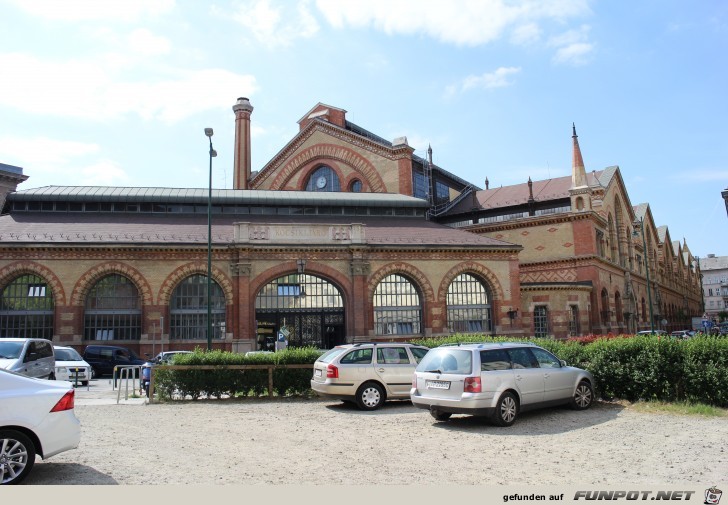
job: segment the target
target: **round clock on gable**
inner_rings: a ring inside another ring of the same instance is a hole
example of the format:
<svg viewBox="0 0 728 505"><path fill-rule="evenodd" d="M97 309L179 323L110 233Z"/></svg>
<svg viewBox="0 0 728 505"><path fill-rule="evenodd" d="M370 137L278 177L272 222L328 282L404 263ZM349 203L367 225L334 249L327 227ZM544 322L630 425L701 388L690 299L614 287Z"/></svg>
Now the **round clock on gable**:
<svg viewBox="0 0 728 505"><path fill-rule="evenodd" d="M316 181L316 186L320 189L324 188L326 186L327 182L327 180L325 176L320 176Z"/></svg>

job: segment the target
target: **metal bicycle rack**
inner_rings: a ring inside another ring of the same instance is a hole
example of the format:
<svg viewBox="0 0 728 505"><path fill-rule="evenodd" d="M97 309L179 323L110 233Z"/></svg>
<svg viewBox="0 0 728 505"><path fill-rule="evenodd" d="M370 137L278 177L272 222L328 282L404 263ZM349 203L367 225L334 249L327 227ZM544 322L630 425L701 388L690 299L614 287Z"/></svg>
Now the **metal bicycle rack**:
<svg viewBox="0 0 728 505"><path fill-rule="evenodd" d="M141 365L129 365L127 366L115 366L112 378L113 382L111 387L116 388L117 382L117 370L119 374L118 378L120 382L117 393L117 404L119 403L121 394L121 382L123 381L125 388L125 400L128 400L129 396L129 382L131 378L132 393L134 393L141 388Z"/></svg>

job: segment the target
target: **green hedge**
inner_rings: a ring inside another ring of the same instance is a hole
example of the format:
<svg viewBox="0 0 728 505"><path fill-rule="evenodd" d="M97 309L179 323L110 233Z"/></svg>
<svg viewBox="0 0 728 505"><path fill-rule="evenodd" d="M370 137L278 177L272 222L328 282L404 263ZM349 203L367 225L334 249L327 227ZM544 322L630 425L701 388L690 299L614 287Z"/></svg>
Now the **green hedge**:
<svg viewBox="0 0 728 505"><path fill-rule="evenodd" d="M577 341L545 339L524 339L546 348L568 364L589 370L595 377L597 393L604 399L679 401L699 402L720 407L728 407L728 337L699 336L684 340L646 335L634 337L600 338L587 343ZM155 388L162 397L170 397L175 391L192 398L230 396L266 396L268 387L268 370L222 370L160 371L155 374ZM249 356L228 352L196 350L193 354L175 355L174 365L312 364L322 352L313 348L297 348L271 354L261 354ZM273 378L274 394L281 395L310 395L311 369L275 369ZM419 339L411 342L432 348L444 344L463 342L511 342L514 338L465 335L453 335L448 337Z"/></svg>
<svg viewBox="0 0 728 505"><path fill-rule="evenodd" d="M269 354L258 354L247 356L241 354L216 350L208 352L198 348L191 354L175 355L172 365L197 365L220 366L221 370L155 370L155 390L159 393L161 398L171 398L174 393L195 399L202 397L214 397L219 398L224 395L231 397L256 396L268 396L268 373L267 369L253 370L228 370L221 367L228 365L258 365L313 364L322 351L312 348L296 348ZM310 394L311 369L274 369L273 376L274 393L278 395L305 395Z"/></svg>
<svg viewBox="0 0 728 505"><path fill-rule="evenodd" d="M728 408L728 337L700 336L685 340L647 335L643 336L620 336L616 338L599 338L592 342L584 344L576 341L545 339L524 339L546 348L568 364L589 370L595 377L597 390L601 397L607 399L678 401L698 402ZM482 341L489 342L514 341L506 337L489 337L475 338L471 335L454 335L449 337L430 339L419 339L412 342L429 347L460 342Z"/></svg>

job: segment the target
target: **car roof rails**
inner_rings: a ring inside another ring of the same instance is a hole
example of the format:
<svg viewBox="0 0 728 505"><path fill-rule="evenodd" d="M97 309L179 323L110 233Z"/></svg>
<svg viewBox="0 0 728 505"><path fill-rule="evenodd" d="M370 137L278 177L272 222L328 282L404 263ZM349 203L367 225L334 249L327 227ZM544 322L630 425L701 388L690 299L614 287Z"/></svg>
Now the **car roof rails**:
<svg viewBox="0 0 728 505"><path fill-rule="evenodd" d="M367 342L358 342L353 344L353 347L356 347L364 345L376 345L380 343L387 343L385 342L381 342L369 341Z"/></svg>
<svg viewBox="0 0 728 505"><path fill-rule="evenodd" d="M438 347L453 347L465 345L471 345L486 344L489 342L485 342L480 341L476 342L462 342L443 344Z"/></svg>

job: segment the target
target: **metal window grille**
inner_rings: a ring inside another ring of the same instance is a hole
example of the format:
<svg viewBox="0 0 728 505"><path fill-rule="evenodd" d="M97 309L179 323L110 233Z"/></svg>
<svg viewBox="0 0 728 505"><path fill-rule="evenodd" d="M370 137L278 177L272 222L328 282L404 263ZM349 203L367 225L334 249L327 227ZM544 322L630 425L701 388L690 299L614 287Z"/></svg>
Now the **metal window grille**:
<svg viewBox="0 0 728 505"><path fill-rule="evenodd" d="M316 276L305 274L291 274L277 279L263 287L256 297L255 305L256 309L268 310L272 309L281 310L297 310L301 311L309 309L343 309L343 300L338 288L324 279Z"/></svg>
<svg viewBox="0 0 728 505"><path fill-rule="evenodd" d="M422 172L413 171L413 196L417 198L425 199L429 198L428 197L429 190L426 177Z"/></svg>
<svg viewBox="0 0 728 505"><path fill-rule="evenodd" d="M138 290L132 281L125 277L117 274L111 274L100 279L91 289L86 297L84 319L84 335L86 340L138 340L141 336L141 311Z"/></svg>
<svg viewBox="0 0 728 505"><path fill-rule="evenodd" d="M307 182L305 190L315 192L337 192L341 191L340 181L335 171L330 166L322 165L312 173ZM322 187L317 186L317 181L322 177L326 180L326 184Z"/></svg>
<svg viewBox="0 0 728 505"><path fill-rule="evenodd" d="M33 274L25 274L16 278L5 287L0 295L0 337L45 338L51 340L53 336L54 304L52 291L42 278Z"/></svg>
<svg viewBox="0 0 728 505"><path fill-rule="evenodd" d="M452 332L465 333L475 332L479 333L492 331L492 323L490 298L487 288L480 280L469 274L461 274L453 280L448 288L447 297L447 316L448 326Z"/></svg>
<svg viewBox="0 0 728 505"><path fill-rule="evenodd" d="M419 293L413 283L401 275L394 274L386 277L379 283L375 291L373 303L374 311L375 333L379 335L400 334L421 334L422 311Z"/></svg>
<svg viewBox="0 0 728 505"><path fill-rule="evenodd" d="M207 313L207 275L196 274L186 278L175 288L171 299L170 314L171 318L170 327L170 338L175 339L187 340L191 339L200 340L207 339L208 326ZM219 285L213 280L211 284L210 303L213 335L213 339L221 339L225 337L226 310L224 293Z"/></svg>
<svg viewBox="0 0 728 505"><path fill-rule="evenodd" d="M569 336L577 336L580 334L579 309L577 305L571 305L570 308L569 331Z"/></svg>
<svg viewBox="0 0 728 505"><path fill-rule="evenodd" d="M546 306L535 306L534 309L534 327L535 337L547 337L549 333L548 322L548 310Z"/></svg>

